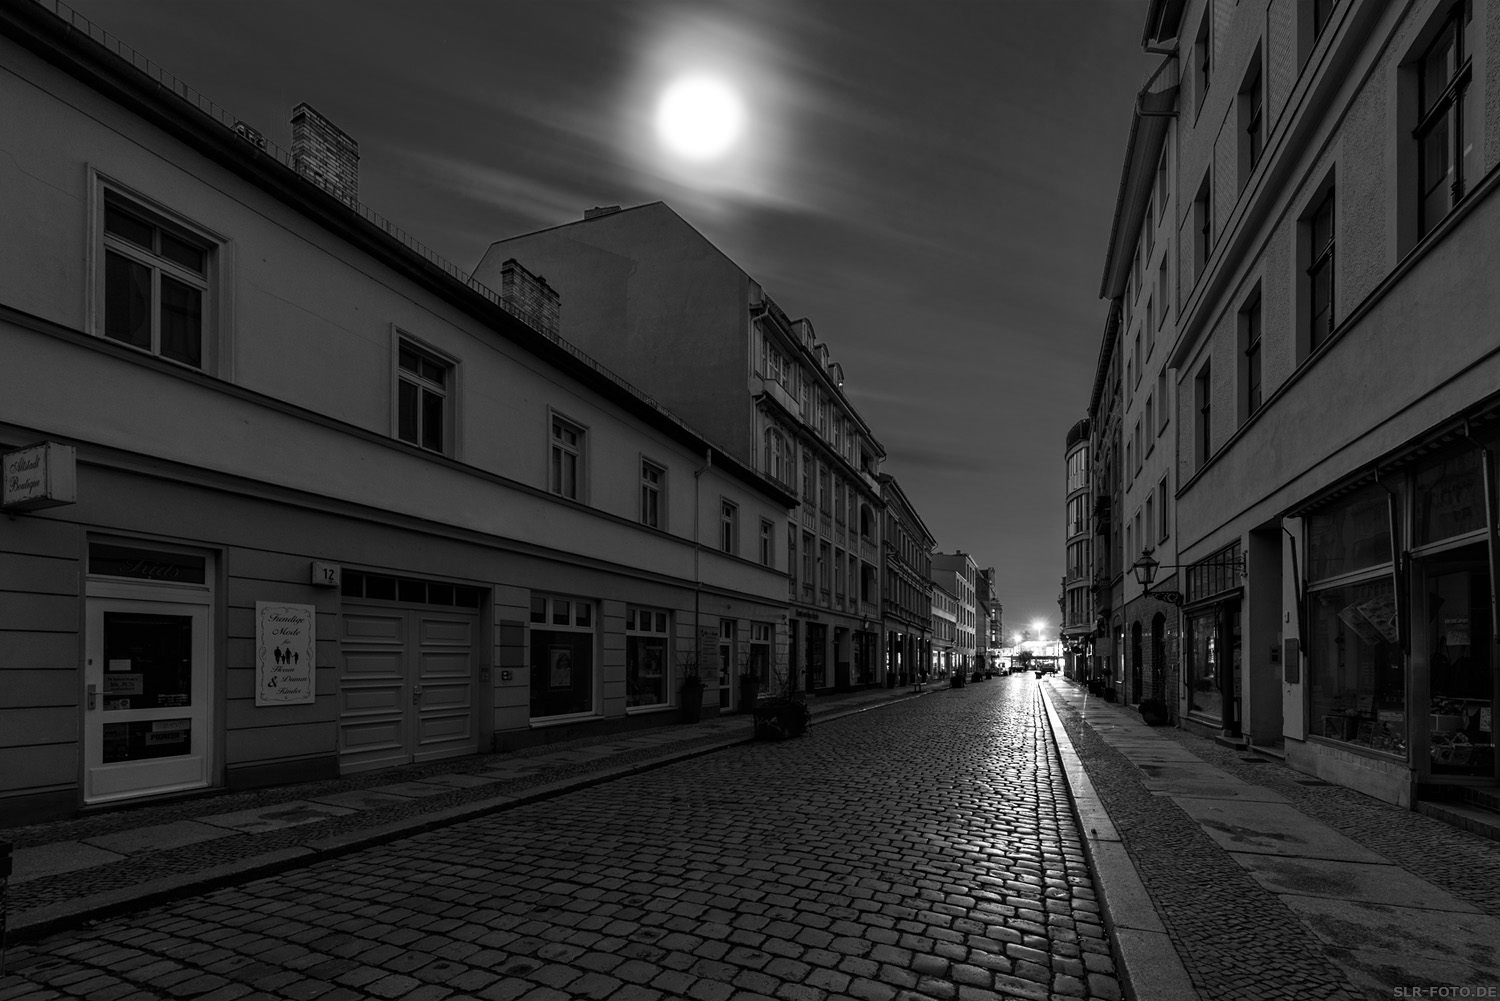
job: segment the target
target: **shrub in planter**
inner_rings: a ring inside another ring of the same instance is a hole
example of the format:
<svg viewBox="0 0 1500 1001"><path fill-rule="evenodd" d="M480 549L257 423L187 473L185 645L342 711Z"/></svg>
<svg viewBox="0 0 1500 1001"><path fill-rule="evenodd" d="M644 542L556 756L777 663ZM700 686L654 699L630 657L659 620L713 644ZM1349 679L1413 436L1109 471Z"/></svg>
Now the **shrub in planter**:
<svg viewBox="0 0 1500 1001"><path fill-rule="evenodd" d="M1141 701L1139 708L1143 721L1149 725L1154 726L1166 725L1169 721L1169 716L1166 704L1162 699L1148 698Z"/></svg>
<svg viewBox="0 0 1500 1001"><path fill-rule="evenodd" d="M962 673L956 673L950 677L950 687L955 688L963 687L965 683L965 679Z"/></svg>
<svg viewBox="0 0 1500 1001"><path fill-rule="evenodd" d="M780 740L803 736L811 722L811 712L803 695L792 690L784 671L772 667L770 695L757 700L752 711L754 738L765 740Z"/></svg>

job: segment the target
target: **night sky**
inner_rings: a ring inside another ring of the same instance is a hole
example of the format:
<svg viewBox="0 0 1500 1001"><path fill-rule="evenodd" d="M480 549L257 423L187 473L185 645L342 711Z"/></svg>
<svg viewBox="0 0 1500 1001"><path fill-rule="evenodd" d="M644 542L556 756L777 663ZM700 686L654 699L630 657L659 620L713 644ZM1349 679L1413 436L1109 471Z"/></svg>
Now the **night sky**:
<svg viewBox="0 0 1500 1001"><path fill-rule="evenodd" d="M571 221L593 206L664 201L757 280L791 317L808 317L846 374L846 391L886 448L887 462L944 552L960 548L996 570L1007 632L1042 617L1056 628L1063 561L1063 450L1067 429L1085 414L1106 310L1098 292L1134 95L1158 60L1139 48L1146 0L743 0L733 3L660 0L501 0L421 3L384 0L77 0L78 11L286 149L291 108L306 100L360 142L360 200L466 271L494 240ZM674 78L709 74L738 96L744 125L717 159L689 160L667 151L657 128L658 99Z"/></svg>

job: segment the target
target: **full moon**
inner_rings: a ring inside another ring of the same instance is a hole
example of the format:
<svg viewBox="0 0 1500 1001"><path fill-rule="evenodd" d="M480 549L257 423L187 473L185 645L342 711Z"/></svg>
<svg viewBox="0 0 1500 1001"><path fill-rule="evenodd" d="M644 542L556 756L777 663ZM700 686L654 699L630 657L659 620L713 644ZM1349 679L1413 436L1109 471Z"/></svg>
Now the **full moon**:
<svg viewBox="0 0 1500 1001"><path fill-rule="evenodd" d="M656 126L659 138L671 151L687 159L709 160L727 151L739 135L743 121L743 109L739 96L725 83L715 78L696 76L678 79L663 92L657 107Z"/></svg>

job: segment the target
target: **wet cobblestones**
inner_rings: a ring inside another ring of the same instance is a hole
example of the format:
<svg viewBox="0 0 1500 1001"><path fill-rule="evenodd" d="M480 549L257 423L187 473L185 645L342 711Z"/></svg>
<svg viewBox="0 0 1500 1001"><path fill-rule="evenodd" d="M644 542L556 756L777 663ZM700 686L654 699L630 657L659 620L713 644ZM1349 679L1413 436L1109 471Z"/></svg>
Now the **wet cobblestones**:
<svg viewBox="0 0 1500 1001"><path fill-rule="evenodd" d="M1033 682L1019 677L969 686L817 726L802 741L741 746L155 910L17 950L0 998L91 997L483 998L743 1001L751 998L822 999L1120 998L1120 989L1058 759Z"/></svg>

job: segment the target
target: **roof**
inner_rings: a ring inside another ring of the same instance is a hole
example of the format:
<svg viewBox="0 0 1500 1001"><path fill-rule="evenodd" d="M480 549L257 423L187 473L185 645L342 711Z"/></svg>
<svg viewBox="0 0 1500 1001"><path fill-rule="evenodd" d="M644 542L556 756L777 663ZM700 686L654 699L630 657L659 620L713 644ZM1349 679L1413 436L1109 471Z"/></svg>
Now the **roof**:
<svg viewBox="0 0 1500 1001"><path fill-rule="evenodd" d="M282 202L331 233L351 243L430 293L441 297L485 325L492 332L514 342L653 427L697 451L712 452L716 465L788 508L797 503L794 495L700 434L658 402L557 335L532 328L505 308L499 295L362 204L341 199L295 171L290 154L192 88L72 10L52 0L0 4L0 32L144 120Z"/></svg>

